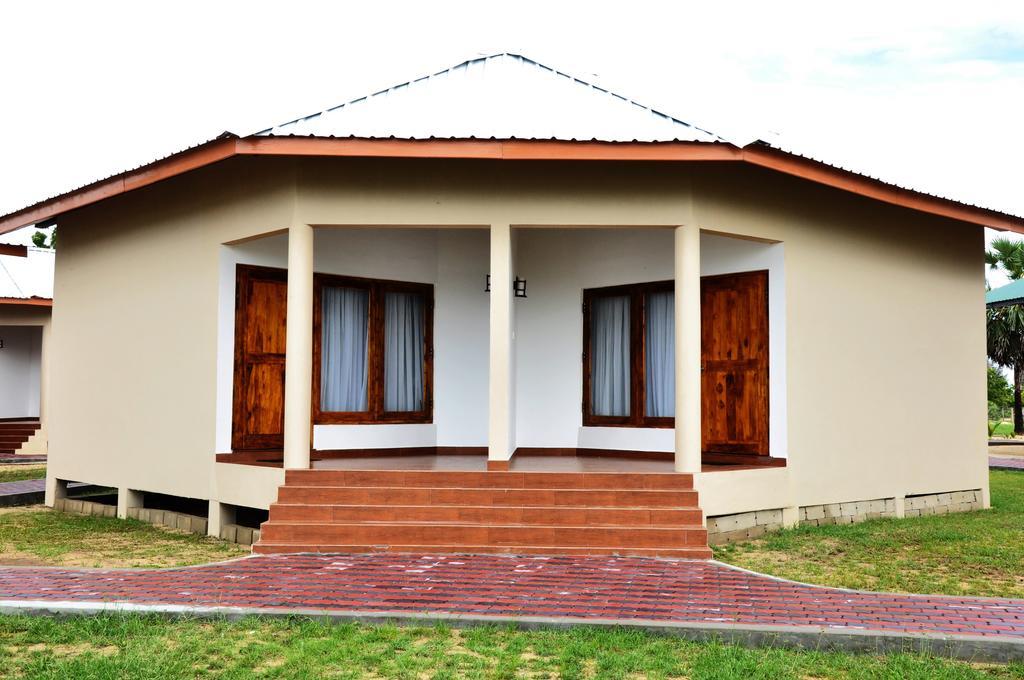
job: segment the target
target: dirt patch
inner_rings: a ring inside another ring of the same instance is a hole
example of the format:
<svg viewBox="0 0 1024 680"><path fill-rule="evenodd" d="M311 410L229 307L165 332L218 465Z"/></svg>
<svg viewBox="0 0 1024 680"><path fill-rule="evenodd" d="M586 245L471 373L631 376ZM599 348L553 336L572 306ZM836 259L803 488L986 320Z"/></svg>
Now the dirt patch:
<svg viewBox="0 0 1024 680"><path fill-rule="evenodd" d="M53 656L64 657L76 657L88 654L97 656L108 657L115 655L121 650L115 645L100 646L89 643L82 643L70 645L54 645L43 643L36 643L25 647L11 646L5 648L13 657L28 654L48 653Z"/></svg>
<svg viewBox="0 0 1024 680"><path fill-rule="evenodd" d="M16 566L21 567L44 566L51 566L49 563L35 556L21 556L15 552L2 551L0 554L0 566Z"/></svg>

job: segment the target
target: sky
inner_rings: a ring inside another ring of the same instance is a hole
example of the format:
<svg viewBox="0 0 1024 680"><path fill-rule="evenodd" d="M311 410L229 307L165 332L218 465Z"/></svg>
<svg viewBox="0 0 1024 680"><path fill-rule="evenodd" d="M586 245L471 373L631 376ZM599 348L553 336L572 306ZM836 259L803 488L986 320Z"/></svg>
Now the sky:
<svg viewBox="0 0 1024 680"><path fill-rule="evenodd" d="M1018 160L1024 153L1024 3L1016 2L772 2L496 2L339 3L180 0L157 7L140 2L34 2L5 4L0 13L5 38L0 43L4 105L0 107L0 214L229 132L246 134L484 54L510 50L603 85L740 143L758 138L896 183L1024 216L1024 183Z"/></svg>

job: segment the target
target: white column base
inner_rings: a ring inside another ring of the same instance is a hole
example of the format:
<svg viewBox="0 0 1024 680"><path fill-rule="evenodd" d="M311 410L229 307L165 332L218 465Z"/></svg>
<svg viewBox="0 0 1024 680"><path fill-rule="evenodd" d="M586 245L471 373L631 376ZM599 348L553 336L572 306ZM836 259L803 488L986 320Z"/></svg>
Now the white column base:
<svg viewBox="0 0 1024 680"><path fill-rule="evenodd" d="M222 527L235 522L235 511L234 507L215 500L210 500L208 512L207 535L216 538L220 538Z"/></svg>
<svg viewBox="0 0 1024 680"><path fill-rule="evenodd" d="M137 491L124 487L118 488L117 503L117 517L123 519L128 518L128 508L143 507L144 503L144 497L142 492Z"/></svg>

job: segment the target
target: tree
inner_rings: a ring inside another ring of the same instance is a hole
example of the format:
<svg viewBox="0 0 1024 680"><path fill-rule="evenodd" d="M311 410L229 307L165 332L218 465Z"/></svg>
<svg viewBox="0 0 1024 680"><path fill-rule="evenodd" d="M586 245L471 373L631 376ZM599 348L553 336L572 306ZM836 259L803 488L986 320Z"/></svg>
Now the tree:
<svg viewBox="0 0 1024 680"><path fill-rule="evenodd" d="M987 350L989 358L995 363L1012 369L1014 374L1013 387L1013 418L1015 435L1024 435L1024 406L1022 406L1022 386L1024 386L1024 310L1018 304L987 310ZM986 263L993 269L1002 269L1010 279L1016 280L1024 278L1024 242L1001 238L993 241L991 250L986 252Z"/></svg>
<svg viewBox="0 0 1024 680"><path fill-rule="evenodd" d="M988 367L988 401L1001 411L1004 412L1010 408L1013 402L1013 390L1003 373L990 363Z"/></svg>
<svg viewBox="0 0 1024 680"><path fill-rule="evenodd" d="M31 238L34 245L39 248L47 248L54 249L56 244L57 228L53 227L47 240L47 233L40 231L34 232Z"/></svg>
<svg viewBox="0 0 1024 680"><path fill-rule="evenodd" d="M994 239L991 245L992 249L986 252L985 260L987 265L994 270L1002 268L1011 280L1016 280L1024 278L1024 242L1002 238Z"/></svg>
<svg viewBox="0 0 1024 680"><path fill-rule="evenodd" d="M1024 383L1024 310L1018 304L987 310L987 354L997 364L1011 368L1014 374L1013 389L1013 417L1015 434L1024 434L1024 409L1022 409L1022 387Z"/></svg>

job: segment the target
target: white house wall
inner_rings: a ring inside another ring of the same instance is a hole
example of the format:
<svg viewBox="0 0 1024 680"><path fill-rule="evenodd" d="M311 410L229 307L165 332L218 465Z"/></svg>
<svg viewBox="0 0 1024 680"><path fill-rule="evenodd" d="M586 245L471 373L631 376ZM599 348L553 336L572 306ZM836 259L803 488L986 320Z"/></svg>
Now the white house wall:
<svg viewBox="0 0 1024 680"><path fill-rule="evenodd" d="M42 329L38 327L20 326L0 326L0 340L3 346L0 350L0 418L39 417L40 362L40 356Z"/></svg>
<svg viewBox="0 0 1024 680"><path fill-rule="evenodd" d="M648 164L292 159L231 160L64 215L52 326L48 489L57 478L204 499L222 498L235 465L216 463L212 454L229 443L233 294L232 251L283 267L283 244L255 241L235 246L220 245L277 232L295 221L317 225L632 225L673 226L690 213L688 186L694 186L693 211L702 230L784 242L785 325L771 312L773 390L786 378L785 445L773 441L773 454L788 456L786 472L725 476L702 501L714 514L980 488L987 490L985 435L983 235L980 228L908 211L761 170L723 165ZM579 426L580 312L574 291L571 315L554 320L557 336L529 361L525 352L538 344L538 322L528 316L568 294L545 284L560 263L557 252L531 253L530 239L556 238L555 232L517 230L517 271L529 281L529 299L516 301L519 346L517 359L518 445L553 445L589 444ZM480 296L479 325L467 330L459 320L487 272L460 269L476 261L435 244L434 282L441 288L445 276L465 279L448 308L439 288L436 314L459 326L466 343L460 354L436 355L436 443L470 445L485 442L487 300ZM636 228L639 248L650 238L664 239L665 248L642 262L617 262L613 249L600 255L601 276L586 276L588 286L669 277L670 229L658 236ZM528 384L531 364L562 366L558 353L568 356L571 395L551 399L558 417L538 405L550 397ZM446 407L445 362L468 365L477 385ZM485 234L438 229L434 239L480 238L480 267L487 263ZM400 270L401 257L387 251L380 265ZM257 492L264 505L273 500L270 481ZM705 236L705 273L715 250ZM612 441L610 433L595 431L594 445ZM611 231L597 240L632 238ZM786 349L774 351L784 328Z"/></svg>

